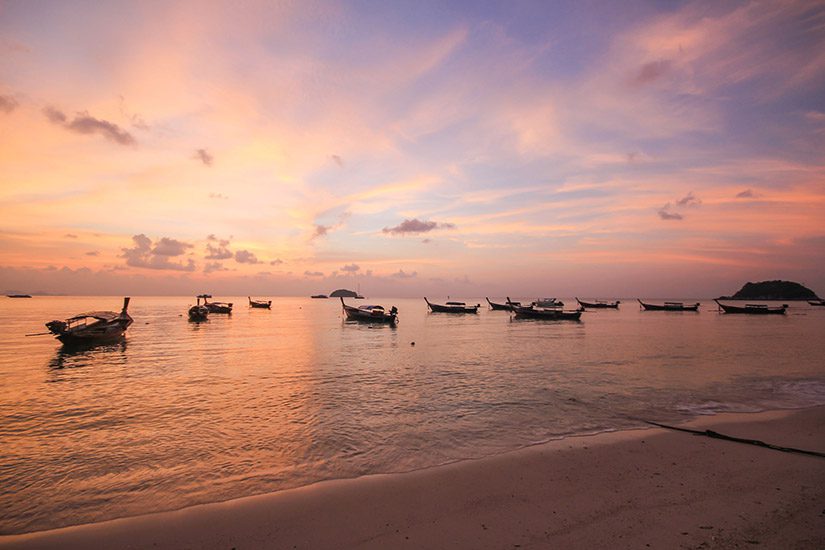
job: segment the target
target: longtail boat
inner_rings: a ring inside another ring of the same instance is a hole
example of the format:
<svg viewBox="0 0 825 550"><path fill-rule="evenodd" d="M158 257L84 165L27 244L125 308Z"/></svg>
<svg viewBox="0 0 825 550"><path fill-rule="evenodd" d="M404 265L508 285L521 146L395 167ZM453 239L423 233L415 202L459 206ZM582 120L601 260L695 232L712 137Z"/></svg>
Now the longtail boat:
<svg viewBox="0 0 825 550"><path fill-rule="evenodd" d="M188 311L189 320L195 322L199 322L208 320L209 310L207 306L200 303L200 301L203 297L203 295L198 295L196 298L197 302L196 305L190 307Z"/></svg>
<svg viewBox="0 0 825 550"><path fill-rule="evenodd" d="M343 297L340 298L343 310L347 317L347 320L370 323L383 323L392 325L396 325L398 309L393 305L388 313L381 305L365 305L357 307L347 305L344 301Z"/></svg>
<svg viewBox="0 0 825 550"><path fill-rule="evenodd" d="M787 304L783 304L780 306L771 306L764 304L747 304L743 307L720 303L718 299L714 300L721 309L727 314L752 314L756 315L775 314L785 314L788 306Z"/></svg>
<svg viewBox="0 0 825 550"><path fill-rule="evenodd" d="M825 299L819 299L821 300L816 300L808 301L809 304L813 306L825 306Z"/></svg>
<svg viewBox="0 0 825 550"><path fill-rule="evenodd" d="M532 302L531 301L531 306L541 308L559 308L564 306L563 302L554 298L540 298Z"/></svg>
<svg viewBox="0 0 825 550"><path fill-rule="evenodd" d="M697 312L700 304L698 302L694 304L686 304L682 302L669 302L667 301L662 304L657 304L647 303L637 299L643 308L648 311L692 311Z"/></svg>
<svg viewBox="0 0 825 550"><path fill-rule="evenodd" d="M253 308L270 309L271 307L271 300L267 301L259 300L253 300L248 295L249 306Z"/></svg>
<svg viewBox="0 0 825 550"><path fill-rule="evenodd" d="M203 299L203 304L208 309L210 313L231 314L233 305L232 303L218 302L208 302L208 299L213 297L211 295L205 294L198 296Z"/></svg>
<svg viewBox="0 0 825 550"><path fill-rule="evenodd" d="M9 298L32 298L32 296L28 294L7 294L6 296Z"/></svg>
<svg viewBox="0 0 825 550"><path fill-rule="evenodd" d="M464 313L471 313L475 314L480 306L480 304L473 306L467 306L465 302L449 301L444 304L438 304L430 303L426 297L424 299L432 312L453 313L463 314Z"/></svg>
<svg viewBox="0 0 825 550"><path fill-rule="evenodd" d="M608 308L617 309L619 308L620 301L618 300L612 302L601 300L597 300L593 302L588 302L580 300L576 296L576 299L580 306L586 309L604 309Z"/></svg>
<svg viewBox="0 0 825 550"><path fill-rule="evenodd" d="M54 320L45 324L46 328L60 341L65 345L90 345L114 341L123 337L127 328L132 324L133 320L128 314L127 309L130 301L130 297L125 297L120 313L109 311L95 311L78 314L64 321Z"/></svg>
<svg viewBox="0 0 825 550"><path fill-rule="evenodd" d="M564 310L559 307L553 307L547 308L531 306L520 306L512 305L511 310L517 319L522 318L552 320L568 320L579 321L584 309L583 307L576 310Z"/></svg>
<svg viewBox="0 0 825 550"><path fill-rule="evenodd" d="M489 305L491 310L510 310L513 305L519 306L522 304L519 302L512 302L508 304L504 304L491 302L489 298L485 298Z"/></svg>

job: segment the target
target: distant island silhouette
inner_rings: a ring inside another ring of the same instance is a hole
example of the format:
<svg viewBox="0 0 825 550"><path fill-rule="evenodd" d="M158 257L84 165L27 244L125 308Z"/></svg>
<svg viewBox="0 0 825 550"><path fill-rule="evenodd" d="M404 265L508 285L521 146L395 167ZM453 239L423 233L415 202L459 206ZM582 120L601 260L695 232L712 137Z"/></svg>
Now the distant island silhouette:
<svg viewBox="0 0 825 550"><path fill-rule="evenodd" d="M732 296L723 296L718 299L737 300L787 300L791 301L814 300L819 299L816 293L799 283L789 281L775 280L774 281L750 282L746 283L741 289Z"/></svg>
<svg viewBox="0 0 825 550"><path fill-rule="evenodd" d="M329 294L330 297L343 297L354 298L358 296L357 292L352 291L347 289L338 289Z"/></svg>

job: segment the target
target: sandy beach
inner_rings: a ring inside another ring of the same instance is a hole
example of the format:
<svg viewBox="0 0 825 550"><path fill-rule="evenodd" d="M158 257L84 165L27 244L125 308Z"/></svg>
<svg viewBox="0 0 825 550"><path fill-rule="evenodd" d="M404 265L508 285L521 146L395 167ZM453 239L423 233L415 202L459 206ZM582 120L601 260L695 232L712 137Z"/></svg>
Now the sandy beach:
<svg viewBox="0 0 825 550"><path fill-rule="evenodd" d="M308 487L155 514L15 536L0 537L0 548L315 548L755 548L812 549L825 547L825 458L794 454L658 428L653 429L570 438L484 459L457 463L415 472L318 483ZM789 447L825 452L825 407L796 411L704 417L685 425Z"/></svg>

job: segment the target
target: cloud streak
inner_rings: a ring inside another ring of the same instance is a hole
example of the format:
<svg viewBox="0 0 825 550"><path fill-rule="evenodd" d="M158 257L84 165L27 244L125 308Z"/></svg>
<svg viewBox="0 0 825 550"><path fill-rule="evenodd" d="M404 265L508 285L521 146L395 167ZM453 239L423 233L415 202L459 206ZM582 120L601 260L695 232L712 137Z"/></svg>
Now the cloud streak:
<svg viewBox="0 0 825 550"><path fill-rule="evenodd" d="M74 119L69 120L65 113L51 106L47 106L42 110L48 121L67 130L78 134L89 135L97 134L102 136L108 140L123 146L133 146L137 143L134 137L130 133L111 122L93 117L87 112L80 112L75 115Z"/></svg>
<svg viewBox="0 0 825 550"><path fill-rule="evenodd" d="M455 224L449 223L440 223L433 221L422 221L414 218L412 219L406 219L396 226L392 227L384 227L382 230L383 233L388 234L401 235L426 233L438 229L455 229Z"/></svg>

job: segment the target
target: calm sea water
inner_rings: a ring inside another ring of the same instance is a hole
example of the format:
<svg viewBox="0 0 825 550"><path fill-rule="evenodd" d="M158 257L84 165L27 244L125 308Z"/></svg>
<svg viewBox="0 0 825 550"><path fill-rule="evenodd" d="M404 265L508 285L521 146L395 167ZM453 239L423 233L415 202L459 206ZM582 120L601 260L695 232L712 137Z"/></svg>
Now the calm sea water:
<svg viewBox="0 0 825 550"><path fill-rule="evenodd" d="M124 343L77 352L65 351L51 336L23 337L27 333L44 331L43 323L92 309L120 310L120 297L36 297L29 300L0 300L0 534L19 533L177 508L304 485L320 480L408 470L493 454L568 435L641 427L643 419L675 422L698 414L802 407L825 404L825 309L794 302L787 315L758 317L717 314L713 302L705 302L700 313L643 312L629 300L617 311L587 311L579 323L511 320L508 313L481 308L478 315L429 314L422 299L382 299L375 302L400 308L398 328L343 323L339 301L276 297L271 311L248 309L245 298L221 298L237 305L232 316L213 315L205 324L187 322L187 297L133 297L130 312L135 320Z"/></svg>

